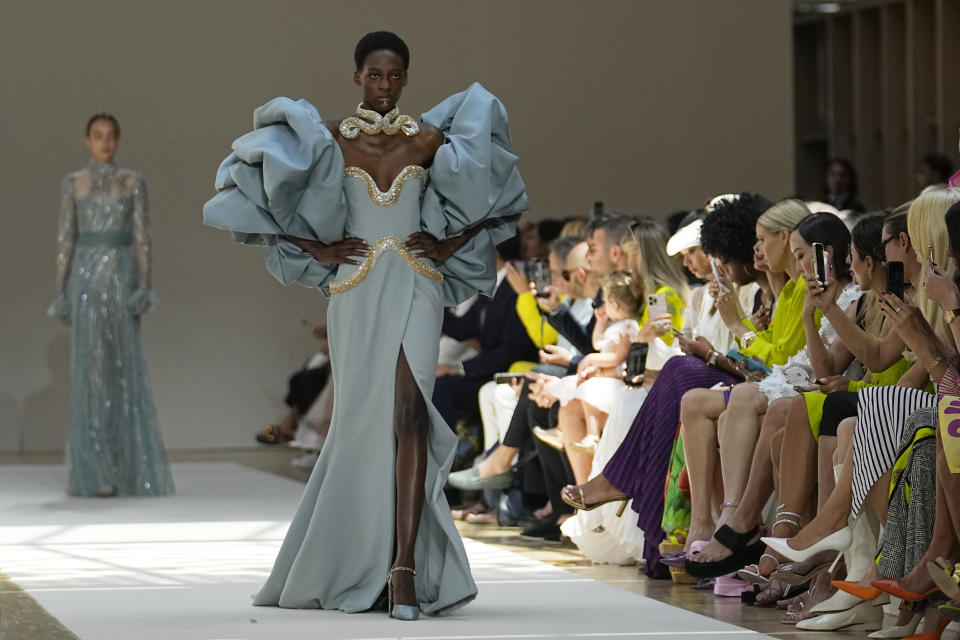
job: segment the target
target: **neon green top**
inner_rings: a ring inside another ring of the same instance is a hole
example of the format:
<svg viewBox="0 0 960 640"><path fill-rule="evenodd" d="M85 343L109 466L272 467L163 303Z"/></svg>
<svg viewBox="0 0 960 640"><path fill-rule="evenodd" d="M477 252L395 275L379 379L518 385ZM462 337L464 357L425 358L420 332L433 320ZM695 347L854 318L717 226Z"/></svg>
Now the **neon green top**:
<svg viewBox="0 0 960 640"><path fill-rule="evenodd" d="M535 296L532 292L523 292L517 296L515 309L530 339L538 349L542 349L545 344L556 344L558 337L558 333L541 315Z"/></svg>
<svg viewBox="0 0 960 640"><path fill-rule="evenodd" d="M802 274L797 279L788 281L780 292L769 328L763 332L759 332L747 348L740 348L743 355L762 359L767 366L780 365L785 364L789 358L802 349L806 343L806 336L803 325L802 314L807 286ZM815 322L818 329L822 316L821 312L817 310L815 314Z"/></svg>

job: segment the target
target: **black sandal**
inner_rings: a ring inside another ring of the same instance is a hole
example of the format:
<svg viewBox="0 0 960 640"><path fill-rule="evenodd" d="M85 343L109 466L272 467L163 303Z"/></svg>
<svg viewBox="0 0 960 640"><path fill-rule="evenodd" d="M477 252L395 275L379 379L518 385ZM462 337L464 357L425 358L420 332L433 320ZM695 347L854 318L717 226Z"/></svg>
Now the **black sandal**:
<svg viewBox="0 0 960 640"><path fill-rule="evenodd" d="M755 526L749 532L743 533L737 532L727 525L723 525L715 532L713 538L732 551L731 555L721 560L710 562L699 562L695 560L697 554L693 554L684 562L684 569L691 576L701 578L718 577L732 573L750 564L758 562L766 547L758 540L754 543L749 542L759 535L759 527Z"/></svg>

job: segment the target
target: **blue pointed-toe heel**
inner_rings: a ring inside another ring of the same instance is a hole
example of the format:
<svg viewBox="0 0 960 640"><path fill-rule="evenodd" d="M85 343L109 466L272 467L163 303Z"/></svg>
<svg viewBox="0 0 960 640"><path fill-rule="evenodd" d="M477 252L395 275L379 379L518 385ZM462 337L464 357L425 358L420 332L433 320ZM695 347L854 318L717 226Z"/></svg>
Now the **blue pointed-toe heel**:
<svg viewBox="0 0 960 640"><path fill-rule="evenodd" d="M407 605L395 604L394 600L392 580L395 573L402 571L408 572L415 576L416 572L414 569L402 566L397 566L392 568L388 574L388 609L390 617L406 621L413 621L418 619L420 614L419 606L413 605Z"/></svg>

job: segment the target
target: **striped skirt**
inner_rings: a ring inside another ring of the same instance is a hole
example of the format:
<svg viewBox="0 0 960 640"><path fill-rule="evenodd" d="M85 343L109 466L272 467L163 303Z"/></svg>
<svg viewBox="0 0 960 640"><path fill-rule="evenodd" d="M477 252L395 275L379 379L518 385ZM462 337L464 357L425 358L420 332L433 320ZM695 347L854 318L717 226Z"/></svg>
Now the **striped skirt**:
<svg viewBox="0 0 960 640"><path fill-rule="evenodd" d="M897 386L865 387L859 392L857 423L854 436L854 469L852 487L851 516L857 516L871 488L885 473L893 468L903 436L908 417L920 409L937 407L937 395L921 390Z"/></svg>

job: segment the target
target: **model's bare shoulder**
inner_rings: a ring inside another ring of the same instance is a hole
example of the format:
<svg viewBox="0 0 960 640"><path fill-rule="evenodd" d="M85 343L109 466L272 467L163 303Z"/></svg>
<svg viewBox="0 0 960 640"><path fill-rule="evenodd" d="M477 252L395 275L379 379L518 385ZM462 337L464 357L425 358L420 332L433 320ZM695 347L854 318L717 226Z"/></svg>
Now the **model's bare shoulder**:
<svg viewBox="0 0 960 640"><path fill-rule="evenodd" d="M421 121L419 124L420 129L418 137L420 144L434 153L445 141L445 136L439 129L432 125Z"/></svg>

